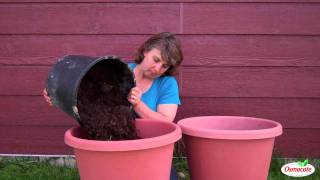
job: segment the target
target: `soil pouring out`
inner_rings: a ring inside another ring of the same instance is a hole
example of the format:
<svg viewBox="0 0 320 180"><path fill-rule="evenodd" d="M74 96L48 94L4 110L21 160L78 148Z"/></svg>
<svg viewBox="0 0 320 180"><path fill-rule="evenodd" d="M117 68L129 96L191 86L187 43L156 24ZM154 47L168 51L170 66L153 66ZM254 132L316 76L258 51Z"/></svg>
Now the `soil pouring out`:
<svg viewBox="0 0 320 180"><path fill-rule="evenodd" d="M83 78L80 84L78 91L77 102L78 102L77 106L79 111L81 126L87 131L89 139L98 140L127 140L138 139L134 121L135 120L135 116L127 99L127 96L131 88L130 84L126 81L126 77L114 68L106 61L101 61L89 70Z"/></svg>

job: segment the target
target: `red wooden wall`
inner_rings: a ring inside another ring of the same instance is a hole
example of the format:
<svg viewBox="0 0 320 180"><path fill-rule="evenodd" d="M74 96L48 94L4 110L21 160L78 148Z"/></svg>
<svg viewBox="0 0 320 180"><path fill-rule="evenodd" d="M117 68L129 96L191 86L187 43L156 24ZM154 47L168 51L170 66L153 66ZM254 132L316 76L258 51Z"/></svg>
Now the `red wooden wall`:
<svg viewBox="0 0 320 180"><path fill-rule="evenodd" d="M284 134L276 140L276 150L284 156L320 157L320 0L236 0L172 0L67 0L0 0L0 153L37 154L69 154L73 152L63 143L63 132L70 127L76 125L75 121L57 109L48 107L41 94L48 71L57 58L67 54L102 55L114 54L127 59L131 59L137 46L153 33L168 31L178 34L182 41L185 60L178 77L183 104L180 108L177 119L193 116L208 115L233 115L261 117L276 120L284 125Z"/></svg>

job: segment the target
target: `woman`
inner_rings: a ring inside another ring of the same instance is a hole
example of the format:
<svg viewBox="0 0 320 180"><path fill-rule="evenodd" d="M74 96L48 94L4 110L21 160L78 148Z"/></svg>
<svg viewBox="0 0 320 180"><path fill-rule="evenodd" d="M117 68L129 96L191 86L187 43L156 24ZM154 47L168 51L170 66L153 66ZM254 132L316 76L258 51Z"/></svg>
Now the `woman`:
<svg viewBox="0 0 320 180"><path fill-rule="evenodd" d="M182 53L179 40L178 41L173 34L166 32L154 35L145 42L139 48L135 58L135 63L129 63L128 66L133 72L135 77L136 85L131 91L128 96L128 101L132 104L137 115L142 118L146 118L170 121L174 121L178 106L180 103L178 87L177 82L173 76L183 59ZM47 102L52 105L51 99L47 95L47 91L44 89L43 94Z"/></svg>
<svg viewBox="0 0 320 180"><path fill-rule="evenodd" d="M132 104L137 115L143 118L158 119L158 120L173 121L177 111L178 106L180 103L178 87L177 82L172 75L176 72L176 68L181 64L183 58L179 42L172 33L161 33L153 36L144 43L139 48L135 59L135 63L129 63L129 68L133 70L136 82L136 87L132 88L127 100Z"/></svg>
<svg viewBox="0 0 320 180"><path fill-rule="evenodd" d="M128 101L132 104L137 116L143 118L154 119L172 122L175 118L180 101L177 81L173 76L183 59L183 55L181 49L179 40L172 34L168 32L162 32L151 37L140 46L135 58L135 63L129 63L128 66L133 72L136 83L136 87L132 88L128 96ZM46 89L44 92L44 97L49 104L52 104L50 99L47 95ZM171 180L177 179L177 178L175 173L171 173Z"/></svg>

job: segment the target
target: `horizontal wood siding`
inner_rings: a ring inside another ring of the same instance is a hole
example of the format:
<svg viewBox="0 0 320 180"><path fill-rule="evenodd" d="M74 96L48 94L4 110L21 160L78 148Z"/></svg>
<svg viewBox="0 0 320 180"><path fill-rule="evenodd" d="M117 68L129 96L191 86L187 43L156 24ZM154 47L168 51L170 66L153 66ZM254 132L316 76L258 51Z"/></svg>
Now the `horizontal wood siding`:
<svg viewBox="0 0 320 180"><path fill-rule="evenodd" d="M162 30L178 33L179 31L179 4L167 4L163 3L159 4L128 4L124 3L86 4L78 4L66 3L50 4L4 4L0 6L1 15L0 16L1 22L0 24L1 34L104 34L108 33L117 34L128 34L132 33L136 34L151 33L155 33ZM162 21L162 19L167 19L170 21ZM15 11L20 13L11 13Z"/></svg>
<svg viewBox="0 0 320 180"><path fill-rule="evenodd" d="M52 126L28 126L22 125L24 126L0 126L0 137L2 138L0 142L1 153L10 154L14 153L15 154L22 154L20 153L29 154L71 154L73 153L71 148L67 147L64 143L63 139L65 131L71 127L67 126L58 126L60 127Z"/></svg>
<svg viewBox="0 0 320 180"><path fill-rule="evenodd" d="M69 127L77 125L76 121L61 111L57 108L53 108L48 106L41 96L0 96L0 107L2 111L0 115L1 121L0 126L25 126L23 125L32 126L69 126Z"/></svg>
<svg viewBox="0 0 320 180"><path fill-rule="evenodd" d="M209 2L221 3L222 2L252 2L256 3L271 2L275 3L292 2L306 3L309 2L320 2L320 0L258 0L260 1L254 0L67 0L69 1L63 0L0 0L0 3L19 3L17 2L23 3L21 2L28 3L32 3L36 2L41 3L45 3L64 2L85 2L96 3L109 2L107 3L114 2L123 2L128 3L128 2L132 3L151 2L192 2L196 3Z"/></svg>
<svg viewBox="0 0 320 180"><path fill-rule="evenodd" d="M184 65L193 66L241 66L249 67L254 66L320 66L320 51L316 50L320 48L320 36L309 36L287 35L189 35L187 36L182 36L185 58Z"/></svg>
<svg viewBox="0 0 320 180"><path fill-rule="evenodd" d="M284 134L276 139L275 152L284 157L320 157L320 110L320 0L222 0L173 0L70 0L66 1L58 0L0 0L0 153L37 154L73 154L72 150L63 143L63 134L68 128L77 125L76 121L56 108L49 107L40 95L44 87L47 73L58 58L68 54L80 54L94 56L117 55L128 61L132 59L138 46L153 33L168 31L176 33L183 43L184 61L177 78L182 99L176 121L190 116L223 115L247 116L271 119L281 123L284 128Z"/></svg>
<svg viewBox="0 0 320 180"><path fill-rule="evenodd" d="M196 34L304 34L302 35L311 34L320 34L320 25L318 22L320 18L320 4L309 4L287 3L277 4L273 3L215 3L217 4L210 3L193 3L184 5L184 24L183 28L185 33Z"/></svg>
<svg viewBox="0 0 320 180"><path fill-rule="evenodd" d="M281 66L320 66L320 36L276 35L278 36L268 35L178 35L182 42L185 58L183 66ZM13 35L0 35L1 40L0 47L0 65L53 65L57 58L67 54L82 54L96 56L101 56L111 54L115 54L126 59L132 59L137 47L149 36L147 35Z"/></svg>
<svg viewBox="0 0 320 180"><path fill-rule="evenodd" d="M319 81L320 73L320 67L246 67L185 67L181 70L180 79L180 87L181 95L187 97L272 97L320 97L320 85ZM2 88L0 90L0 95L40 95L45 84L46 77L51 67L47 66L24 66L0 66L0 84L2 84ZM10 78L8 78L7 74L10 74Z"/></svg>
<svg viewBox="0 0 320 180"><path fill-rule="evenodd" d="M320 128L319 115L320 115L319 108L320 99L306 98L200 98L194 97L196 98L182 98L182 105L178 114L178 119L195 116L224 115L237 116L241 116L258 117L270 119L280 122L285 128L295 128L316 129Z"/></svg>
<svg viewBox="0 0 320 180"><path fill-rule="evenodd" d="M15 153L36 154L71 154L73 153L72 149L66 146L63 141L63 137L64 133L69 127L55 127L27 126L13 126L15 127L7 126L0 126L0 133L2 140L0 141L1 153ZM304 129L284 129L284 134L276 139L275 147L275 153L282 156L289 157L295 157L297 156L302 157L311 156L318 157L318 152L314 150L317 149L320 142L320 135L317 129ZM304 147L302 152L300 147ZM296 143L291 143L293 141Z"/></svg>
<svg viewBox="0 0 320 180"><path fill-rule="evenodd" d="M177 120L188 117L194 116L217 115L229 115L254 116L271 119L275 120L283 124L285 128L320 128L320 122L318 119L320 112L318 106L320 99L298 98L192 98L182 97L182 104L179 110ZM0 116L1 120L0 125L7 126L21 126L25 125L42 126L71 126L76 125L75 120L59 110L46 105L41 96L0 96L0 107L2 111Z"/></svg>
<svg viewBox="0 0 320 180"><path fill-rule="evenodd" d="M272 97L320 97L320 85L319 81L320 73L320 67L243 67L197 67L193 67L191 68L184 68L182 74L182 95L189 97Z"/></svg>

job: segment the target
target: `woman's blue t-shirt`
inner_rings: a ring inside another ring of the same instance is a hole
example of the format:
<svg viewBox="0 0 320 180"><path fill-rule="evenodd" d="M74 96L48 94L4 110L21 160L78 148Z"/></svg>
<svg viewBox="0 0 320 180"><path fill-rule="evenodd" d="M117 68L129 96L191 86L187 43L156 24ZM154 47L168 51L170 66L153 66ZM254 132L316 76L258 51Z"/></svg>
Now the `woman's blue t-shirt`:
<svg viewBox="0 0 320 180"><path fill-rule="evenodd" d="M176 79L172 76L163 76L154 79L151 86L146 92L142 94L141 100L151 109L154 111L157 111L157 105L162 104L176 104L180 105L179 91L178 86ZM128 65L131 70L133 71L137 64L133 63L129 63Z"/></svg>

